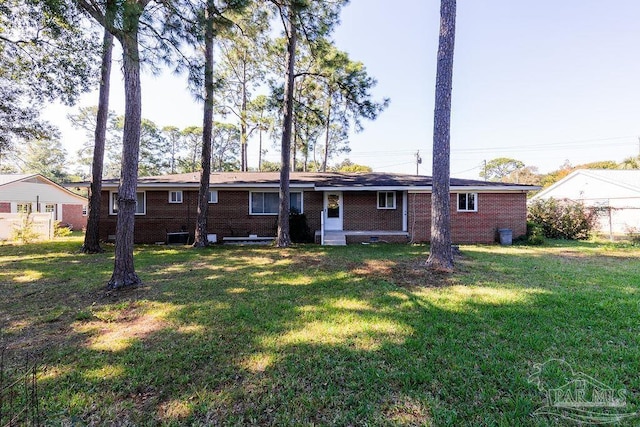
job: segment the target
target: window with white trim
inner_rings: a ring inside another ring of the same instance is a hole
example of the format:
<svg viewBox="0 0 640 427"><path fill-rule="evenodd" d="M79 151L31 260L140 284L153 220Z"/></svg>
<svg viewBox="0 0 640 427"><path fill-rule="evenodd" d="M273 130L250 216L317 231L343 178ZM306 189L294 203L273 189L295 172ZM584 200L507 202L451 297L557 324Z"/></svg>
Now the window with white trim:
<svg viewBox="0 0 640 427"><path fill-rule="evenodd" d="M83 205L82 208L82 214L83 216L87 216L88 214L88 205Z"/></svg>
<svg viewBox="0 0 640 427"><path fill-rule="evenodd" d="M169 191L169 203L182 203L183 201L183 193L180 189L176 191Z"/></svg>
<svg viewBox="0 0 640 427"><path fill-rule="evenodd" d="M213 204L218 203L218 191L216 190L209 190L208 198L208 202L209 204Z"/></svg>
<svg viewBox="0 0 640 427"><path fill-rule="evenodd" d="M19 213L23 213L27 214L32 212L32 204L30 203L17 203L16 208L16 212Z"/></svg>
<svg viewBox="0 0 640 427"><path fill-rule="evenodd" d="M477 193L457 193L457 199L458 203L457 204L459 212L477 212L478 207L477 206Z"/></svg>
<svg viewBox="0 0 640 427"><path fill-rule="evenodd" d="M136 192L136 206L135 215L146 215L146 196L145 192ZM110 215L116 215L118 212L118 193L113 191L110 195L110 212L109 210Z"/></svg>
<svg viewBox="0 0 640 427"><path fill-rule="evenodd" d="M279 192L250 192L250 198L249 202L250 212L251 215L277 215L279 208ZM291 213L303 213L303 198L301 192L290 192L290 209Z"/></svg>
<svg viewBox="0 0 640 427"><path fill-rule="evenodd" d="M45 204L44 211L46 213L53 213L53 216L54 220L57 220L57 212L56 205L54 204Z"/></svg>
<svg viewBox="0 0 640 427"><path fill-rule="evenodd" d="M377 209L396 209L396 191L378 191L378 198Z"/></svg>

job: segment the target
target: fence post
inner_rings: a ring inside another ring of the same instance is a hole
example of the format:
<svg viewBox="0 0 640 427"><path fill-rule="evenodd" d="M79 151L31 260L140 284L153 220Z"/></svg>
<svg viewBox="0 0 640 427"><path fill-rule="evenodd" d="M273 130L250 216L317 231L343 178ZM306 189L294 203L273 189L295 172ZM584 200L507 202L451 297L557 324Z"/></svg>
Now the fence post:
<svg viewBox="0 0 640 427"><path fill-rule="evenodd" d="M0 349L0 426L14 426L23 425L40 426L38 394L37 393L37 363L35 358L29 355L25 356L24 367L17 367L15 375L5 373L8 365L5 361L5 347Z"/></svg>

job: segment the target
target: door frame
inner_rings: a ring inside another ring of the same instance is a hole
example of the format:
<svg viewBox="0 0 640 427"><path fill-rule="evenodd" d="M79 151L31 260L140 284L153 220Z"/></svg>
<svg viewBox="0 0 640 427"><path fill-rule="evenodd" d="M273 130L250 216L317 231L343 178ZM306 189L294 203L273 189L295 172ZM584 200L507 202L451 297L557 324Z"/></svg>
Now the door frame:
<svg viewBox="0 0 640 427"><path fill-rule="evenodd" d="M323 211L325 227L325 230L336 231L343 231L344 215L344 206L343 191L325 191L323 197L324 201L323 206L324 206ZM328 218L328 196L331 194L338 195L339 213L339 218Z"/></svg>

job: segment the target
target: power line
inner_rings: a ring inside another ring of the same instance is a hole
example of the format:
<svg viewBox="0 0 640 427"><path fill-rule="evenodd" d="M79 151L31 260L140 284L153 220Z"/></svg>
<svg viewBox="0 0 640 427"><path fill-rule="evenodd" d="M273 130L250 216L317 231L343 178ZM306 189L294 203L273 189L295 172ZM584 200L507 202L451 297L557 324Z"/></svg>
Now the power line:
<svg viewBox="0 0 640 427"><path fill-rule="evenodd" d="M480 165L469 169L462 171L452 173L452 175L456 175L468 172L479 169L482 169L482 166Z"/></svg>
<svg viewBox="0 0 640 427"><path fill-rule="evenodd" d="M452 151L460 152L473 153L487 152L497 150L508 150L527 151L550 150L570 148L581 148L589 146L596 146L601 144L602 142L636 138L635 136L626 136L624 137L616 137L596 139L559 142L553 143L507 146L489 147L467 148L452 148ZM635 145L635 141L627 141L613 144L607 144L607 147L618 146L626 146Z"/></svg>
<svg viewBox="0 0 640 427"><path fill-rule="evenodd" d="M351 158L356 157L364 157L397 156L402 156L410 154L415 154L415 150L399 150L395 151L378 151L356 152L352 151L346 155Z"/></svg>
<svg viewBox="0 0 640 427"><path fill-rule="evenodd" d="M472 154L477 153L485 153L500 150L512 150L525 152L538 151L560 150L568 148L585 148L590 146L594 147L608 141L626 140L627 141L607 144L608 147L636 146L636 140L637 136L621 136L619 137L614 137L556 142L550 143L487 147L455 148L454 144L451 149L451 152ZM416 149L409 150L393 150L365 151L361 152L353 151L349 153L349 157L358 157L401 156L411 154L415 155Z"/></svg>
<svg viewBox="0 0 640 427"><path fill-rule="evenodd" d="M405 162L396 164L388 165L376 166L375 169L381 169L398 166L408 165L412 165L416 164L412 161L410 162Z"/></svg>

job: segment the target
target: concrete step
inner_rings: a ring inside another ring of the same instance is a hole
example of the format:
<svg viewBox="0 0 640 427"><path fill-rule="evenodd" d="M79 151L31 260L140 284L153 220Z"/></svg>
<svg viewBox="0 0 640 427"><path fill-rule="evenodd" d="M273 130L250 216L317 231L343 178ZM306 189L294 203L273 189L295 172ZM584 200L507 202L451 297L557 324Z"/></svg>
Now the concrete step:
<svg viewBox="0 0 640 427"><path fill-rule="evenodd" d="M324 244L327 246L346 246L346 239L341 239L343 240L337 239L325 239Z"/></svg>
<svg viewBox="0 0 640 427"><path fill-rule="evenodd" d="M325 245L342 246L346 245L346 236L344 233L338 232L329 232L325 234L324 243Z"/></svg>

